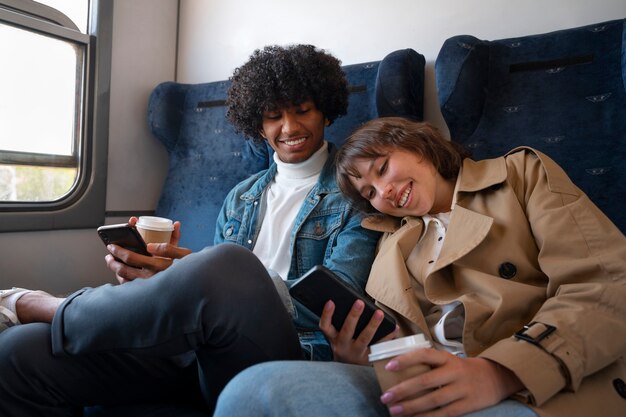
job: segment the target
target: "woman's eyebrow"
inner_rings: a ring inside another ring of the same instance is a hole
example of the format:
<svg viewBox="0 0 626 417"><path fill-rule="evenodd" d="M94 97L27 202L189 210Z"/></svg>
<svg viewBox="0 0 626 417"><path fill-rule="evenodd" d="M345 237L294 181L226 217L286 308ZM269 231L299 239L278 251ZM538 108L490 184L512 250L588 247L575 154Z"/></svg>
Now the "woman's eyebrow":
<svg viewBox="0 0 626 417"><path fill-rule="evenodd" d="M374 166L376 159L377 158L375 158L370 159L370 160L364 175L360 175L360 179L362 179L366 176L370 176L368 175L374 170ZM364 189L368 187L368 185L364 185L358 188L358 190L359 194L363 195Z"/></svg>
<svg viewBox="0 0 626 417"><path fill-rule="evenodd" d="M368 174L374 169L374 165L376 160L376 158L372 158L369 163L368 166L366 173Z"/></svg>

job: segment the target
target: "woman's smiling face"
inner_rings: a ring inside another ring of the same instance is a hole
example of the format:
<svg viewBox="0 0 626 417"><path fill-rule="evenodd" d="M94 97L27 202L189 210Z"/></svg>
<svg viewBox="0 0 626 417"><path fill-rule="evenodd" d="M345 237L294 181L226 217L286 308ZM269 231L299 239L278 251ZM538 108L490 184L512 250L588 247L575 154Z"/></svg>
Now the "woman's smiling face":
<svg viewBox="0 0 626 417"><path fill-rule="evenodd" d="M432 163L416 153L400 149L390 149L386 154L373 159L358 159L354 165L359 174L360 178L350 177L351 183L363 198L369 201L374 208L382 213L397 217L412 216L420 216L449 211L452 197L449 192L450 186L439 174Z"/></svg>

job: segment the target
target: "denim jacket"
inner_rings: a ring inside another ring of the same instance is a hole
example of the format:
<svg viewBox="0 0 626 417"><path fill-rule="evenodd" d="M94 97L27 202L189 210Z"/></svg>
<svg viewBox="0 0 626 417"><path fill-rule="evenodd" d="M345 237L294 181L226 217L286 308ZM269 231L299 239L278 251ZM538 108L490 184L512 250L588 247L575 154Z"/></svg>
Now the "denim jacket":
<svg viewBox="0 0 626 417"><path fill-rule="evenodd" d="M334 156L337 149L329 143L329 157L321 172L316 184L307 196L298 214L290 238L290 244L292 256L290 269L286 282L288 287L298 278L315 265L322 264L333 271L347 283L363 294L364 289L375 253L375 249L380 233L361 228L362 214L356 211L341 194L335 180ZM230 191L218 216L214 243L232 242L253 250L260 229L263 212L262 195L276 175L277 166L273 163L268 169L260 172L241 182ZM311 353L315 359L331 359L330 350L318 327L319 318L293 299L296 308L294 322L299 331L304 349L310 353L311 344L315 344L320 351ZM319 346L320 341L324 346Z"/></svg>

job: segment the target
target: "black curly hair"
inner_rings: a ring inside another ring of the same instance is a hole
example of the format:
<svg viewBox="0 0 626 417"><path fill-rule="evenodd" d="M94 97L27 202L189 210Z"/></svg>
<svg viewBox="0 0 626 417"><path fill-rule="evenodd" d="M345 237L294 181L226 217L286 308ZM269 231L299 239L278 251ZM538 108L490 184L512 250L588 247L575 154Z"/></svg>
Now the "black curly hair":
<svg viewBox="0 0 626 417"><path fill-rule="evenodd" d="M300 44L289 46L267 46L262 50L256 49L248 61L234 71L226 100L227 110L226 116L236 130L255 141L261 141L262 116L265 111L273 111L289 105L298 105L308 100L312 100L330 124L338 117L346 114L348 103L348 85L339 60L314 46Z"/></svg>

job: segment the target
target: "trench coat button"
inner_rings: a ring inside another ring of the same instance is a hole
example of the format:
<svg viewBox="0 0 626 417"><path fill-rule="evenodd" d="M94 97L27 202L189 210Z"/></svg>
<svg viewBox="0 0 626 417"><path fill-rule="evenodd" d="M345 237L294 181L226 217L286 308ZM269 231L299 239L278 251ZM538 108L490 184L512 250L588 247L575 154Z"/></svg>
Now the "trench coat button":
<svg viewBox="0 0 626 417"><path fill-rule="evenodd" d="M512 263L508 262L505 262L500 265L498 270L499 274L502 278L509 279L513 278L516 275L517 271L517 267Z"/></svg>
<svg viewBox="0 0 626 417"><path fill-rule="evenodd" d="M618 378L613 380L613 385L616 391L622 398L626 399L626 383L620 378Z"/></svg>

